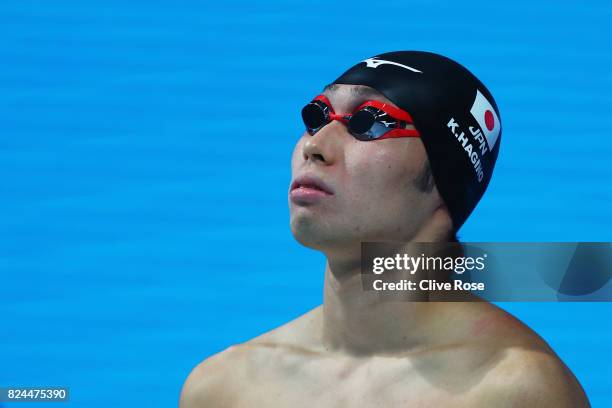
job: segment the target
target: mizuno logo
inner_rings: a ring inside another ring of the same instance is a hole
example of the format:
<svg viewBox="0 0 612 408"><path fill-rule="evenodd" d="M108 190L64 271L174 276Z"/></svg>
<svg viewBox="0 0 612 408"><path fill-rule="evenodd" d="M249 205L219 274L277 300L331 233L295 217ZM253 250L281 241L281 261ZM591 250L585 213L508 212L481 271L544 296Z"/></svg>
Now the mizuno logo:
<svg viewBox="0 0 612 408"><path fill-rule="evenodd" d="M374 58L369 58L362 61L366 63L366 66L372 68L376 68L381 65L389 64L390 65L394 65L411 71L417 73L422 73L422 71L416 69L406 65L401 64L396 62Z"/></svg>

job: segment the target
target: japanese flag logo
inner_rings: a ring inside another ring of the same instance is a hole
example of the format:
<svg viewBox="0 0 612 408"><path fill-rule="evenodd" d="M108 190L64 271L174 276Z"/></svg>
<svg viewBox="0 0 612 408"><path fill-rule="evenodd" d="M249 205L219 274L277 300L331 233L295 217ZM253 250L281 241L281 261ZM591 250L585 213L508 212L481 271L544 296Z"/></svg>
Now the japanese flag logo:
<svg viewBox="0 0 612 408"><path fill-rule="evenodd" d="M489 150L493 149L498 138L501 126L499 119L494 109L488 100L482 94L479 90L477 90L476 97L474 102L470 110L471 113L478 123L488 143Z"/></svg>

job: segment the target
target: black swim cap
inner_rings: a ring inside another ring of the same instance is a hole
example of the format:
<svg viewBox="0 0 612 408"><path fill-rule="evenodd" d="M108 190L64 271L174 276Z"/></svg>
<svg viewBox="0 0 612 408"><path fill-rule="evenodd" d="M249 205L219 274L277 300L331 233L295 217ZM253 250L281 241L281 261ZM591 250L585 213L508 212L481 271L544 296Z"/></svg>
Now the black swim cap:
<svg viewBox="0 0 612 408"><path fill-rule="evenodd" d="M400 51L381 54L358 63L333 82L339 84L364 85L375 89L412 116L416 128L419 132L428 156L436 186L449 210L455 232L461 227L482 196L490 180L499 150L501 135L500 113L490 92L475 76L464 67L451 59L434 53L417 51Z"/></svg>

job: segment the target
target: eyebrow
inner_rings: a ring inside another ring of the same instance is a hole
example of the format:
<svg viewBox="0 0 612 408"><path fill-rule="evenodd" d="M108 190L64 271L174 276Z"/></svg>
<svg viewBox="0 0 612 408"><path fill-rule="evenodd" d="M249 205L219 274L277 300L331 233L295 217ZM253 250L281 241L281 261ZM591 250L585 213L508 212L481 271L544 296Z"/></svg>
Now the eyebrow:
<svg viewBox="0 0 612 408"><path fill-rule="evenodd" d="M361 101L371 98L378 99L383 98L387 99L382 93L374 89L367 87L357 87L355 86L350 88L351 95L357 99L361 99ZM323 92L333 92L338 88L338 84L333 83L327 85L323 88Z"/></svg>
<svg viewBox="0 0 612 408"><path fill-rule="evenodd" d="M335 91L333 90L337 89L337 84L332 84L334 83L325 85L322 92L331 91Z"/></svg>
<svg viewBox="0 0 612 408"><path fill-rule="evenodd" d="M386 97L382 93L374 89L368 87L360 86L362 87L355 86L350 88L352 96L365 96ZM332 83L327 85L323 88L323 92L329 91L331 92L337 89L339 84Z"/></svg>

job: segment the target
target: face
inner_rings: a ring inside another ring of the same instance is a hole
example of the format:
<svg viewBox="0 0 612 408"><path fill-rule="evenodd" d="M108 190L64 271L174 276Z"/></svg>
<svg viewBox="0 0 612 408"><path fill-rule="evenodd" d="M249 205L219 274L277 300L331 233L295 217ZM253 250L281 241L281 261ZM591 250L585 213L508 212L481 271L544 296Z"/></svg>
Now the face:
<svg viewBox="0 0 612 408"><path fill-rule="evenodd" d="M304 132L295 147L292 158L292 180L289 191L290 221L292 232L298 241L307 246L326 252L354 248L364 241L409 241L439 205L440 199L436 189L422 192L414 182L421 174L427 159L422 141L416 137L393 138L370 141L360 141L350 134L342 122L334 120L312 135ZM373 96L372 88L350 85L336 85L331 89L324 92L336 113L350 113L364 101L375 100L393 105L390 101L379 94Z"/></svg>

